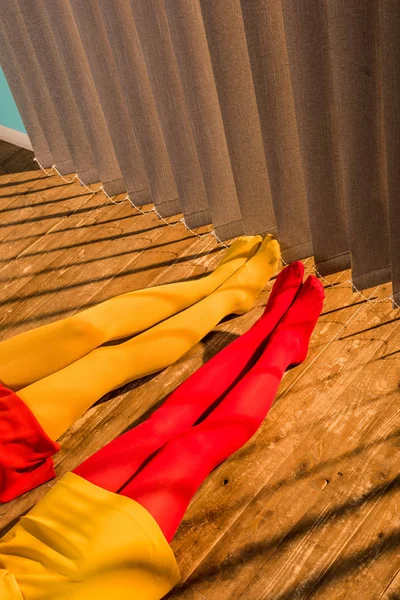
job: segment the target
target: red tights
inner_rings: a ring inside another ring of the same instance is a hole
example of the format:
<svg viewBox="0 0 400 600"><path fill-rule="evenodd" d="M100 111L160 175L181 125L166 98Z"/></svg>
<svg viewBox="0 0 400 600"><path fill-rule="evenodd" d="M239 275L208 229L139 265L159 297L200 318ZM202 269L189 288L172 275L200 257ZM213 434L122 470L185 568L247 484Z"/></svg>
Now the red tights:
<svg viewBox="0 0 400 600"><path fill-rule="evenodd" d="M162 447L167 441L191 428L207 409L223 397L241 376L262 343L274 329L293 301L302 283L304 268L302 262L294 262L278 275L263 315L247 332L225 348L183 382L145 422L112 441L76 468L75 473L112 492L118 492L126 482L147 458Z"/></svg>
<svg viewBox="0 0 400 600"><path fill-rule="evenodd" d="M311 277L301 286L303 272L301 263L295 263L280 273L276 281L264 314L250 330L217 355L180 386L148 420L113 441L78 467L75 473L102 487L129 497L137 501L153 515L167 539L171 540L193 495L206 477L215 467L246 443L259 427L271 406L283 375L288 366L302 362L307 354L309 339L322 308L324 290L316 278ZM199 424L194 425L208 408L218 400L219 404ZM139 471L140 465L156 451L155 456Z"/></svg>

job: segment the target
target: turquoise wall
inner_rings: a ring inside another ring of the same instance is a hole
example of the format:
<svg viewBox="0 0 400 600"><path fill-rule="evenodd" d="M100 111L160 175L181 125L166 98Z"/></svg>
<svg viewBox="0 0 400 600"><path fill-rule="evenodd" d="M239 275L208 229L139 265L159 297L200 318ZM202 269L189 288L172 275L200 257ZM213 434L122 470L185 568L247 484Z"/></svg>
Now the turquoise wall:
<svg viewBox="0 0 400 600"><path fill-rule="evenodd" d="M0 66L0 125L26 133L26 130L23 123L3 72Z"/></svg>

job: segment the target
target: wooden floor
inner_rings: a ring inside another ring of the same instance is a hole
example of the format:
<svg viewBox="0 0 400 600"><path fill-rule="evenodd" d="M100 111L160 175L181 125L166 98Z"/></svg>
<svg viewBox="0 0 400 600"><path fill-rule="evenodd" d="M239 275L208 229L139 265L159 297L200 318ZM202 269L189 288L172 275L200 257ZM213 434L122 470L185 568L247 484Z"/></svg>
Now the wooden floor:
<svg viewBox="0 0 400 600"><path fill-rule="evenodd" d="M389 600L400 599L400 312L392 310L390 302L366 303L359 295L353 295L347 282L349 271L328 277L325 308L315 331L306 363L285 375L276 402L260 431L244 448L212 473L192 502L172 546L181 570L183 585L169 596L175 600L267 600L332 599ZM102 194L90 195L77 183L64 183L56 174L49 177L37 169L29 152L0 142L0 224L2 239L0 256L1 336L8 336L70 314L125 291L198 276L211 269L222 252L212 237L196 238L180 224L171 228L157 221L154 213L144 216L134 212L128 203L113 205ZM256 320L268 296L267 288L250 314L225 321L178 363L158 375L134 383L100 401L62 437L62 449L55 459L57 472L63 474L134 423L140 420L186 377ZM0 508L1 531L5 531L47 491L51 482ZM373 299L383 299L390 294L390 286L382 285L365 293ZM312 271L313 260L305 261L307 271Z"/></svg>

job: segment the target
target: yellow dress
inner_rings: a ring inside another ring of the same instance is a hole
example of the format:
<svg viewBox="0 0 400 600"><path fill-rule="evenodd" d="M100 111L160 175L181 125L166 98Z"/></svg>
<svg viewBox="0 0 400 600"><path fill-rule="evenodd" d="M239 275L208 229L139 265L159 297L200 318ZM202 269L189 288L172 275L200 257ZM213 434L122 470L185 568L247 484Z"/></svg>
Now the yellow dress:
<svg viewBox="0 0 400 600"><path fill-rule="evenodd" d="M179 571L171 548L153 517L140 505L131 499L112 493L92 484L72 473L68 473L47 493L45 497L0 540L0 600L153 600L159 600L180 580Z"/></svg>

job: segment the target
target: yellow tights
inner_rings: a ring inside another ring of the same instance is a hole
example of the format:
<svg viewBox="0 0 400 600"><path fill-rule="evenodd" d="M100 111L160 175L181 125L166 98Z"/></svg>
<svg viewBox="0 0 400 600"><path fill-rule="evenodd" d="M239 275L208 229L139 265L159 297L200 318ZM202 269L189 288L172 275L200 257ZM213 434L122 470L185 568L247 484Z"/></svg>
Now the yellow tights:
<svg viewBox="0 0 400 600"><path fill-rule="evenodd" d="M189 298L181 301L178 294L164 295L164 288L186 284L173 284L141 292L136 292L109 301L117 300L138 294L140 299L131 311L147 305L143 318L137 313L128 318L129 323L114 324L115 319L122 320L124 312L119 308L113 319L107 318L107 329L89 319L84 322L95 327L96 331L100 328L103 336L100 343L91 343L95 350L88 352L88 344L80 354L81 358L61 369L56 369L49 375L19 390L18 394L34 414L46 432L52 439L56 439L94 403L109 391L140 377L159 371L177 360L199 341L227 314L242 314L252 307L259 293L269 279L277 271L280 255L278 242L268 235L254 255L254 244L239 268L234 269L230 276L206 292L188 293ZM104 340L104 328L109 340L132 335L147 328L144 332L129 340L117 345L98 347ZM52 341L53 348L58 348L58 352L64 352L64 338L61 331L52 333L59 338ZM94 312L99 306L79 314L90 314L101 321L102 314ZM220 268L226 269L231 261L224 259L213 275ZM152 295L157 289L162 290L155 300ZM199 283L205 279L188 283L186 287ZM73 338L67 337L73 347ZM37 352L43 352L37 345ZM165 301L165 297L174 299Z"/></svg>
<svg viewBox="0 0 400 600"><path fill-rule="evenodd" d="M256 252L261 242L261 236L240 237L233 242L214 271L205 277L194 281L168 284L127 293L116 297L69 317L12 337L0 343L0 382L15 392L65 367L106 342L133 336L185 309L210 294L224 282Z"/></svg>

